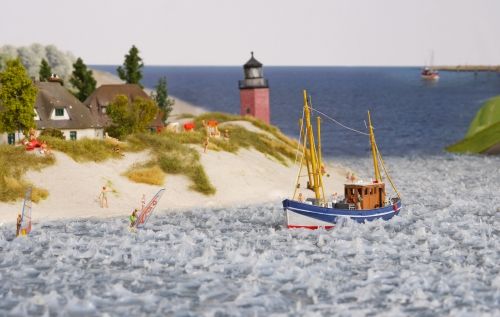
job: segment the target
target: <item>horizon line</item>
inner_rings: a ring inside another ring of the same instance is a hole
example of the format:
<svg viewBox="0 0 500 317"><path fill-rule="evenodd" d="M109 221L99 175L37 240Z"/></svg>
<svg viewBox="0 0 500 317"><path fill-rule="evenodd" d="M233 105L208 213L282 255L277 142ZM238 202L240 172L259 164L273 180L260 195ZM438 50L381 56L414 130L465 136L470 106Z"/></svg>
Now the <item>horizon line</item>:
<svg viewBox="0 0 500 317"><path fill-rule="evenodd" d="M266 67L347 67L358 67L375 68L379 67L392 68L402 68L425 67L425 65L273 65L263 65L264 69ZM164 67L243 67L243 64L239 65L231 64L214 64L210 65L206 64L148 64L143 66L149 67L153 66L155 67L159 66ZM484 67L500 67L500 65L488 64L443 64L433 66L434 68L443 67L475 67L479 66ZM88 66L122 66L122 64L97 64L89 63Z"/></svg>

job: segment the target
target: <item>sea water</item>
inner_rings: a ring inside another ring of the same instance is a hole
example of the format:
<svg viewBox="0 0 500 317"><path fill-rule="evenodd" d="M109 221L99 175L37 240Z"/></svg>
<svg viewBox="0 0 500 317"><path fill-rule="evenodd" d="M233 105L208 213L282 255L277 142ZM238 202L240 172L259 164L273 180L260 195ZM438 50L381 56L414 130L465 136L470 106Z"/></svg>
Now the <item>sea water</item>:
<svg viewBox="0 0 500 317"><path fill-rule="evenodd" d="M435 154L441 153L445 147L462 139L481 104L490 98L500 94L500 73L440 72L440 81L426 81L421 79L419 68L413 67L274 67L264 66L264 76L269 80L271 116L271 123L277 126L287 135L298 137L299 131L298 121L302 114L304 88L311 96L313 107L354 129L366 132L367 110L370 110L379 147L383 155ZM166 76L170 94L212 111L220 111L236 114L240 113L238 81L243 79L243 67L191 67L169 66L145 66L143 85L153 89L160 77ZM344 129L324 117L321 129L323 152L326 156L364 156L369 150L368 137ZM116 66L92 66L105 71L116 72Z"/></svg>
<svg viewBox="0 0 500 317"><path fill-rule="evenodd" d="M194 209L184 212L157 210L144 228L132 234L127 228L127 218L101 220L95 219L36 223L29 238L14 238L14 226L0 226L0 316L141 316L297 316L498 316L500 312L500 176L498 169L500 158L490 157L443 155L386 159L403 199L403 208L400 214L389 221L377 221L361 224L346 220L332 230L286 229L284 214L279 201L267 205L216 209ZM341 162L361 171L370 166L370 159Z"/></svg>

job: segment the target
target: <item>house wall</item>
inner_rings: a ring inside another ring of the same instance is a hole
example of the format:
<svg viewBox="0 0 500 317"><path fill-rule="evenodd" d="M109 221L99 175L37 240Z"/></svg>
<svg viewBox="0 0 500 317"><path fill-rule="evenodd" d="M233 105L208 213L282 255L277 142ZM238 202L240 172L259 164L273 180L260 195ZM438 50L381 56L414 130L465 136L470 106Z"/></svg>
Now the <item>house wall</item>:
<svg viewBox="0 0 500 317"><path fill-rule="evenodd" d="M104 138L103 129L101 128L99 129L91 128L89 129L63 129L61 130L65 136L66 140L70 140L70 132L72 131L76 131L77 133L77 140L79 140L83 138L98 139L102 139Z"/></svg>
<svg viewBox="0 0 500 317"><path fill-rule="evenodd" d="M70 131L77 131L77 141L83 138L98 139L104 139L104 132L102 128L90 128L88 129L62 129L61 131L66 139L66 140L70 140ZM0 133L0 144L8 144L8 133ZM17 145L20 141L20 140L24 139L24 136L21 132L18 139L18 135L16 132L15 137L15 141ZM41 132L41 130L37 130L36 133L37 137Z"/></svg>
<svg viewBox="0 0 500 317"><path fill-rule="evenodd" d="M8 144L8 133L0 133L0 145L3 144ZM20 140L24 139L24 136L22 132L20 133L15 133L15 141L17 144Z"/></svg>

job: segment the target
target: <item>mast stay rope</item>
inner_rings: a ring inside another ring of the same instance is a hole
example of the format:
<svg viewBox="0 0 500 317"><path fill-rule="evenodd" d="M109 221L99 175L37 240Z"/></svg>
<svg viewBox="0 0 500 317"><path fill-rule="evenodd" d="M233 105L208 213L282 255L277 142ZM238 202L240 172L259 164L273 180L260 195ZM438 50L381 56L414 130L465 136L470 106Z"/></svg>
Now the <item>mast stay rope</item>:
<svg viewBox="0 0 500 317"><path fill-rule="evenodd" d="M324 116L335 123L344 128L352 131L362 135L369 136L369 134L355 129L349 127L341 123L333 118L322 112L318 110L311 107L310 108L311 110L320 114Z"/></svg>

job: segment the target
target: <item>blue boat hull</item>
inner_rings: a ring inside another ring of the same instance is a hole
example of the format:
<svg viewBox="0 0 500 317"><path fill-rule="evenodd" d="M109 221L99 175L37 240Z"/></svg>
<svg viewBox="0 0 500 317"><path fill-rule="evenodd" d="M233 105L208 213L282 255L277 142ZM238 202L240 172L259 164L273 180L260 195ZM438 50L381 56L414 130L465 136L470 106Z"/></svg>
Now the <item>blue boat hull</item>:
<svg viewBox="0 0 500 317"><path fill-rule="evenodd" d="M347 217L360 223L367 221L371 221L378 219L388 220L399 213L402 207L401 200L396 200L393 204L381 208L366 210L352 210L332 208L318 206L292 200L286 199L283 201L283 205L286 215L288 228L303 228L316 229L320 227L330 228L335 226L339 217Z"/></svg>

